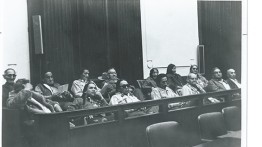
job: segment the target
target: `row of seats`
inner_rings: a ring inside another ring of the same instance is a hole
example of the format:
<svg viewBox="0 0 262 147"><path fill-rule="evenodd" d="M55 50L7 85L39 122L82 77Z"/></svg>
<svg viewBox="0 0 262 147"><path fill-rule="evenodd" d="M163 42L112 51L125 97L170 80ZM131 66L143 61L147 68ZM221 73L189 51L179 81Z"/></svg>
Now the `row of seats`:
<svg viewBox="0 0 262 147"><path fill-rule="evenodd" d="M220 112L215 112L207 113L199 115L198 120L201 136L203 143L194 147L236 147L240 147L241 141L241 113L239 108L235 106L230 106L232 107L227 107L222 109L222 113ZM169 122L164 122L153 124L147 127L146 131L149 147L183 147L190 146L187 143L187 135L180 126L179 122L171 121L167 121Z"/></svg>

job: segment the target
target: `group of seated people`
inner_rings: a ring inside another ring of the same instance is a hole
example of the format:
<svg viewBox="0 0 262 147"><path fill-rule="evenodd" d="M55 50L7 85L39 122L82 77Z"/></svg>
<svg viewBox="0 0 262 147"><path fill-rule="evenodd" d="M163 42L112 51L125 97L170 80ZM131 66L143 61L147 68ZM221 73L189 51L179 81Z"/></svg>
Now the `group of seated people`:
<svg viewBox="0 0 262 147"><path fill-rule="evenodd" d="M11 68L5 70L3 76L6 82L2 87L2 102L4 107L22 109L32 113L48 113L66 111L71 111L81 109L89 109L113 105L123 104L142 101L143 99L137 97L137 88L128 84L128 81L124 79L118 79L116 71L113 67L107 70L109 71L103 73L98 79L103 80L101 87L98 87L96 83L89 78L89 69L83 69L78 80L73 81L70 91L59 91L59 84L55 82L52 72L49 71L45 73L42 81L33 90L33 87L27 79L18 79L15 83L16 75L16 71ZM141 88L150 88L150 99L154 100L166 98L172 98L182 96L199 94L208 92L212 92L240 88L241 88L241 84L236 79L236 74L234 69L227 69L227 80L222 79L222 74L219 68L215 67L212 71L213 78L209 81L198 72L198 65L192 65L186 81L183 81L183 79L180 75L176 73L176 66L173 64L168 65L166 74L159 74L158 68L152 68L150 71L150 76L146 79ZM176 103L170 104L170 107L182 107L192 105L192 102L182 102L180 103ZM224 100L221 98L208 98L203 102L204 104L211 103L216 103ZM126 112L131 113L136 110L126 110ZM145 113L146 113L146 109L139 109Z"/></svg>

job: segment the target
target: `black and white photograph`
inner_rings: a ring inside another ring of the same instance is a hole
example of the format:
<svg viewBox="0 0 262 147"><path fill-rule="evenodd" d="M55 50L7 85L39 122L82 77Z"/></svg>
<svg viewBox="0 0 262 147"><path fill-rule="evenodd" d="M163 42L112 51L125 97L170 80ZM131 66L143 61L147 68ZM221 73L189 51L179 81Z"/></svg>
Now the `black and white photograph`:
<svg viewBox="0 0 262 147"><path fill-rule="evenodd" d="M87 0L1 0L0 5L0 38L1 58L0 66L2 90L1 143L2 147L247 147L247 110L248 32L248 0Z"/></svg>

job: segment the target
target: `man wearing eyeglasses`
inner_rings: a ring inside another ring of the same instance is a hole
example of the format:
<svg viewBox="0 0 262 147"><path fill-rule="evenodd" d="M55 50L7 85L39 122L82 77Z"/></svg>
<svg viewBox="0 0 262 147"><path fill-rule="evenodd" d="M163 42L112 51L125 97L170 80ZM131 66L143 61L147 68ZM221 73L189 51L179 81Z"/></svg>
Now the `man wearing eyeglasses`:
<svg viewBox="0 0 262 147"><path fill-rule="evenodd" d="M126 80L118 80L116 84L116 88L118 92L114 95L112 97L110 101L110 105L124 104L129 103L141 101L138 98L134 96L131 92L130 86Z"/></svg>
<svg viewBox="0 0 262 147"><path fill-rule="evenodd" d="M112 97L110 101L109 105L114 105L130 103L137 102L141 101L137 98L137 97L132 94L132 89L130 85L129 85L127 81L122 79L123 80L118 80L116 84L117 93L114 95ZM144 115L146 114L145 109L146 108L140 108L138 109L133 109L125 110L127 116L139 116Z"/></svg>
<svg viewBox="0 0 262 147"><path fill-rule="evenodd" d="M3 77L6 81L7 82L3 85L2 86L2 105L3 107L6 106L6 101L8 98L10 90L11 92L14 88L14 82L16 78L16 71L14 69L10 68L9 68L5 70L3 76Z"/></svg>

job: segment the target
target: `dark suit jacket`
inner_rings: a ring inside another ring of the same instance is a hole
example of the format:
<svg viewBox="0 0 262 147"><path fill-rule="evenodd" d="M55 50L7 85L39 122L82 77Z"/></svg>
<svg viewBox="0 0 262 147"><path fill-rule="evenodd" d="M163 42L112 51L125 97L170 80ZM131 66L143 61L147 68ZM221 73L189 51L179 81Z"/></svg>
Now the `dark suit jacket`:
<svg viewBox="0 0 262 147"><path fill-rule="evenodd" d="M214 79L211 79L208 83L207 87L205 88L207 92L209 92L222 91L226 90L226 89L223 84L218 81ZM224 82L226 82L225 80Z"/></svg>
<svg viewBox="0 0 262 147"><path fill-rule="evenodd" d="M231 89L237 89L238 87L232 80L228 79L226 81L229 85Z"/></svg>

